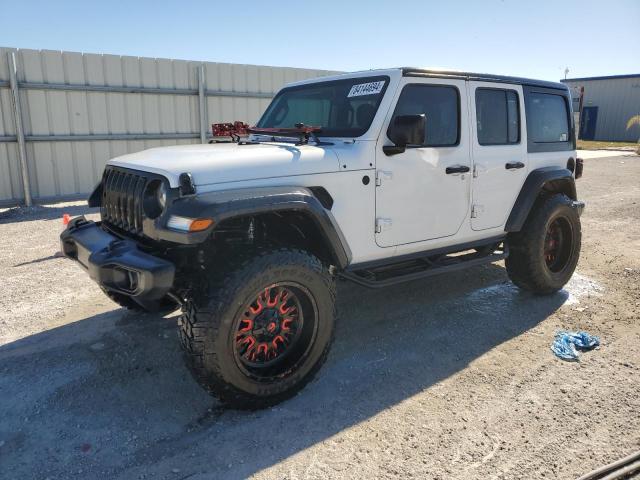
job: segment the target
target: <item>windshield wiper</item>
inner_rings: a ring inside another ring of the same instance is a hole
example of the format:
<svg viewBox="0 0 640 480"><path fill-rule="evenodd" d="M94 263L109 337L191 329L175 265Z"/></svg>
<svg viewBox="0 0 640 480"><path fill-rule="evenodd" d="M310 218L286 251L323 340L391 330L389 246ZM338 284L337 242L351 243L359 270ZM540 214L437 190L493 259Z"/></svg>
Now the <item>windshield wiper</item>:
<svg viewBox="0 0 640 480"><path fill-rule="evenodd" d="M322 142L315 133L322 131L321 127L313 126L305 126L304 123L297 123L294 128L266 128L254 127L247 129L248 133L271 136L274 142L276 137L281 137L298 138L296 145L304 145L309 143L310 137L316 145L333 145L329 142Z"/></svg>

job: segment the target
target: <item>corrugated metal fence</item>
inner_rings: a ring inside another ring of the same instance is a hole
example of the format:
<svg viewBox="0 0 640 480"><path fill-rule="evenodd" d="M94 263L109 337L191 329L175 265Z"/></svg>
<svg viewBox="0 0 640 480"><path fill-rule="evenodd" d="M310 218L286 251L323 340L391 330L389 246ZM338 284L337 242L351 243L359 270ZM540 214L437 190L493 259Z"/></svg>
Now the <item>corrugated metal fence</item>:
<svg viewBox="0 0 640 480"><path fill-rule="evenodd" d="M98 180L106 161L112 157L157 146L193 143L206 141L211 123L239 120L254 123L277 91L285 84L293 81L336 73L329 71L106 55L0 48L0 205L23 203L25 196L22 176L20 146L22 142L32 197L37 200L68 198L89 192ZM17 126L14 98L18 98L24 136ZM16 71L16 82L11 82L11 68Z"/></svg>
<svg viewBox="0 0 640 480"><path fill-rule="evenodd" d="M583 138L588 140L607 141L637 142L640 137L640 126L634 124L629 126L630 119L640 114L640 75L621 75L617 76L563 80L570 88L575 98L579 98L581 90L583 93L581 118L582 122L588 121L588 117L584 114L584 108L597 107L597 115L591 115L590 121L595 122L592 126L594 134L592 138ZM578 132L581 139L585 132L579 128ZM574 112L576 107L574 102Z"/></svg>

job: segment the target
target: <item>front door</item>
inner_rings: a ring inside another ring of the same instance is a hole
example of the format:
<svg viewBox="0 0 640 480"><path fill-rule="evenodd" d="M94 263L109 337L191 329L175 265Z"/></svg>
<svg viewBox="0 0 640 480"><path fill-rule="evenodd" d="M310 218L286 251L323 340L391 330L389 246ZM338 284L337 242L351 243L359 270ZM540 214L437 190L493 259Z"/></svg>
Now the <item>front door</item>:
<svg viewBox="0 0 640 480"><path fill-rule="evenodd" d="M523 120L524 104L522 87L518 85L499 85L480 82L469 82L469 94L472 106L472 151L474 167L473 174L471 225L473 230L481 230L503 226L527 176L527 148L523 133L524 124Z"/></svg>
<svg viewBox="0 0 640 480"><path fill-rule="evenodd" d="M392 144L384 132L382 141L378 142L376 153L376 242L381 248L455 235L468 216L471 161L470 156L466 81L462 80L426 79L410 78L401 88L395 108L388 118L387 126L396 115L424 114L426 118L426 131L424 146L407 148L403 153L387 156L381 146Z"/></svg>

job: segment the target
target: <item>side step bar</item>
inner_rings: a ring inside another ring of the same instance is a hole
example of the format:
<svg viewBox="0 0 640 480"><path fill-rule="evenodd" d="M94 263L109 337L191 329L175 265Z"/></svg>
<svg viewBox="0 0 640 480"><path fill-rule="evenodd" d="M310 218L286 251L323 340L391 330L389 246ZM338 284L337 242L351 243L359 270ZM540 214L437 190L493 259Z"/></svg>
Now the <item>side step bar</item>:
<svg viewBox="0 0 640 480"><path fill-rule="evenodd" d="M463 253L459 255L439 255L427 256L408 262L402 262L372 269L349 271L340 272L340 276L350 281L369 288L381 288L400 283L410 281L480 265L491 263L507 258L509 254L508 246L505 242L501 247L497 245L490 249L485 248L469 253Z"/></svg>

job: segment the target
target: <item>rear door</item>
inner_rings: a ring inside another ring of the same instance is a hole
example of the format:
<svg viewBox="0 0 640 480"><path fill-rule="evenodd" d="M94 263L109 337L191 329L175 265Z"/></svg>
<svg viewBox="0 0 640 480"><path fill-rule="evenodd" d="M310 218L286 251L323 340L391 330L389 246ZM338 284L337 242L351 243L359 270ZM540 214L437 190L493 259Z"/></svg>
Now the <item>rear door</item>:
<svg viewBox="0 0 640 480"><path fill-rule="evenodd" d="M471 161L470 156L466 81L450 79L429 79L409 78L401 86L396 105L386 122L388 126L397 115L424 114L426 118L426 140L423 146L407 148L403 153L387 156L381 146L390 144L385 131L382 135L386 141L379 141L376 150L377 184L376 191L376 242L379 246L388 247L455 235L468 216Z"/></svg>
<svg viewBox="0 0 640 480"><path fill-rule="evenodd" d="M473 230L482 230L503 226L527 175L527 144L523 139L525 130L523 90L520 85L501 84L481 82L469 82L469 92L472 115L472 137L471 141L473 162L471 226Z"/></svg>

